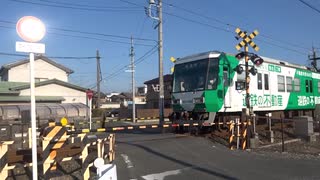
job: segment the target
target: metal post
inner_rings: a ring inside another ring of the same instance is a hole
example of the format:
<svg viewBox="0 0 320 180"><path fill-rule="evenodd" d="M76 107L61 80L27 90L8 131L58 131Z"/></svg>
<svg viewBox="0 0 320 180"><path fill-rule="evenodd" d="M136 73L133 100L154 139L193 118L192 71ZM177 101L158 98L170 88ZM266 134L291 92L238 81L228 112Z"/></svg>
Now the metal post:
<svg viewBox="0 0 320 180"><path fill-rule="evenodd" d="M38 175L37 170L37 143L36 124L36 109L35 94L35 90L34 67L34 53L30 53L30 87L31 105L31 119L32 143L32 168L33 180L37 180Z"/></svg>
<svg viewBox="0 0 320 180"><path fill-rule="evenodd" d="M134 78L135 73L134 60L134 54L133 39L131 35L131 50L130 54L131 58L131 65L132 81L132 119L135 124L136 121L135 106L135 76Z"/></svg>
<svg viewBox="0 0 320 180"><path fill-rule="evenodd" d="M282 141L282 152L284 152L284 135L283 122L283 118L281 115L280 119L281 117L281 127Z"/></svg>
<svg viewBox="0 0 320 180"><path fill-rule="evenodd" d="M239 140L240 136L240 129L239 122L239 118L236 118L237 134L237 149L239 149L240 142L240 138Z"/></svg>
<svg viewBox="0 0 320 180"><path fill-rule="evenodd" d="M162 124L163 124L164 120L164 94L163 69L163 43L162 20L162 0L158 0L158 9L159 23L158 30L159 52L159 84L160 88L159 95L159 123Z"/></svg>
<svg viewBox="0 0 320 180"><path fill-rule="evenodd" d="M98 96L96 105L98 106L95 108L100 108L100 89L101 75L100 77L101 73L100 62L99 50L96 51L97 67L97 90Z"/></svg>
<svg viewBox="0 0 320 180"><path fill-rule="evenodd" d="M249 62L248 51L248 46L246 45L244 46L245 52L245 70L246 86L246 120L249 121L248 117L250 116L252 112L251 113L250 102L250 90L249 88L250 84L249 67L248 60Z"/></svg>
<svg viewBox="0 0 320 180"><path fill-rule="evenodd" d="M89 128L91 131L92 125L92 98L90 98L89 101Z"/></svg>

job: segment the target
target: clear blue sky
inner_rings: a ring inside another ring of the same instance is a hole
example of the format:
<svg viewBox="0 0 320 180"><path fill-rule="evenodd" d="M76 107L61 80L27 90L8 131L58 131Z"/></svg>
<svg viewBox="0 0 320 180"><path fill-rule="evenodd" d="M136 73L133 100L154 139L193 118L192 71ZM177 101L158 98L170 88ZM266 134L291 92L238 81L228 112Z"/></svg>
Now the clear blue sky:
<svg viewBox="0 0 320 180"><path fill-rule="evenodd" d="M237 53L235 46L238 42L234 37L234 31L237 26L250 32L256 29L261 33L254 40L260 48L259 55L288 61L288 62L306 65L312 46L320 47L319 23L320 17L320 2L313 0L281 0L258 1L248 0L237 1L233 0L218 1L214 0L203 0L199 1L189 0L163 0L163 6L164 68L164 74L169 73L172 64L169 60L171 56L178 57L211 50L218 50L230 53ZM102 91L109 93L113 91L131 91L131 74L125 71L124 67L130 63L130 37L157 40L158 34L155 28L156 22L146 16L144 6L148 5L146 0L19 0L0 0L0 35L1 39L0 48L0 53L15 53L15 42L20 40L15 30L15 23L23 16L30 15L38 17L46 24L48 33L41 42L46 44L46 55L50 57L84 57L95 56L97 48L100 52L102 75L103 79L101 87ZM158 76L158 53L154 48L156 41L134 40L135 54L135 59L141 61L136 66L136 78L137 86L141 86L146 81ZM70 82L86 87L94 86L96 79L96 59L72 59L52 58L75 71L70 78ZM0 55L0 65L23 58L14 56ZM103 34L112 36L97 35L93 33ZM315 9L310 8L304 2L310 5ZM81 31L90 33L78 33ZM148 52L147 56L143 56Z"/></svg>

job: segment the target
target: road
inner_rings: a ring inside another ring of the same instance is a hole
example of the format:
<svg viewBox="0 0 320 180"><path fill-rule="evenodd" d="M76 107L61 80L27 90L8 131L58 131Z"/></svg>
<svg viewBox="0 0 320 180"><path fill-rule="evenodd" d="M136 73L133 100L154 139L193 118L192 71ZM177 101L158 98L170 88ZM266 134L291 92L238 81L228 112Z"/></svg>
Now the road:
<svg viewBox="0 0 320 180"><path fill-rule="evenodd" d="M272 153L262 153L243 151L232 151L225 147L202 137L179 135L168 133L164 134L153 132L146 133L141 131L137 131L133 133L116 133L116 160L118 179L123 180L178 180L195 179L199 180L226 179L312 179L320 179L320 158L312 159L299 158L295 156L289 156L288 154Z"/></svg>

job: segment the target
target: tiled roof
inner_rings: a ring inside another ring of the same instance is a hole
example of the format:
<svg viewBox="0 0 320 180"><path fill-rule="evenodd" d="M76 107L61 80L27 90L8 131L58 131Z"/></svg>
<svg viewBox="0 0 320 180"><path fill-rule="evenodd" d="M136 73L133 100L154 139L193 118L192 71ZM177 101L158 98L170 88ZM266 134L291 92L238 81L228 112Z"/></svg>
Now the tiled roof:
<svg viewBox="0 0 320 180"><path fill-rule="evenodd" d="M81 91L85 92L87 89L70 83L56 79L50 79L52 80L43 81L35 83L35 87L37 87L50 84L56 84L67 87ZM16 91L25 89L29 89L30 87L30 86L27 82L26 84L19 86L18 86L11 88L11 90Z"/></svg>
<svg viewBox="0 0 320 180"><path fill-rule="evenodd" d="M19 94L19 91L17 90L13 90L10 88L12 88L25 85L29 83L19 82L14 82L0 81L0 94Z"/></svg>

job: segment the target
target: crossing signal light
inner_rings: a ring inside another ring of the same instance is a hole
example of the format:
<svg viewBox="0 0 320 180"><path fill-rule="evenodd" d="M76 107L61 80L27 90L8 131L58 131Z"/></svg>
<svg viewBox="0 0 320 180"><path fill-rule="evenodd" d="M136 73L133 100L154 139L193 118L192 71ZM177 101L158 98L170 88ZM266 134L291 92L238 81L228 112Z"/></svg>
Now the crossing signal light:
<svg viewBox="0 0 320 180"><path fill-rule="evenodd" d="M252 56L250 57L252 58L250 58L253 64L257 66L260 66L264 61L262 58L255 54Z"/></svg>
<svg viewBox="0 0 320 180"><path fill-rule="evenodd" d="M235 55L235 57L239 60L243 58L246 54L245 52L241 52Z"/></svg>

